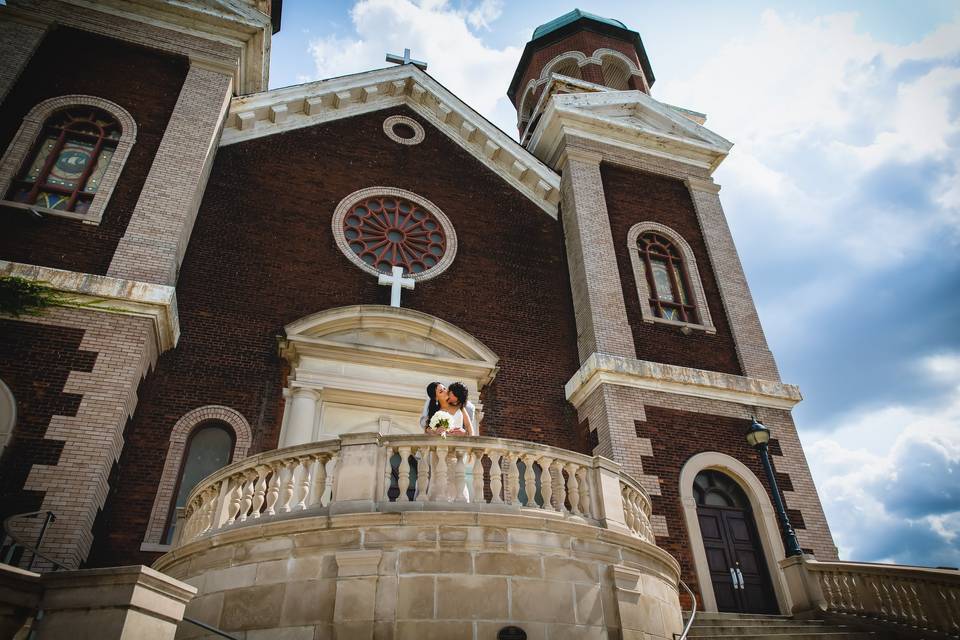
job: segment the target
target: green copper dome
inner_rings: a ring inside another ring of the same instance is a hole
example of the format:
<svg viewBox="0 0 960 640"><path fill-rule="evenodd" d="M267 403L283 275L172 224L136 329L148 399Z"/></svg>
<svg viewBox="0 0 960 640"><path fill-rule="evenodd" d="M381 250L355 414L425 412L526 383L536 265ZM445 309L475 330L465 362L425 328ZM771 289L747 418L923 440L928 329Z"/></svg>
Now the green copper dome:
<svg viewBox="0 0 960 640"><path fill-rule="evenodd" d="M606 18L587 12L575 9L536 28L534 31L531 39L535 40L543 36L559 29L566 25L576 21L582 18L587 18L616 27L627 29L625 24L617 20Z"/></svg>

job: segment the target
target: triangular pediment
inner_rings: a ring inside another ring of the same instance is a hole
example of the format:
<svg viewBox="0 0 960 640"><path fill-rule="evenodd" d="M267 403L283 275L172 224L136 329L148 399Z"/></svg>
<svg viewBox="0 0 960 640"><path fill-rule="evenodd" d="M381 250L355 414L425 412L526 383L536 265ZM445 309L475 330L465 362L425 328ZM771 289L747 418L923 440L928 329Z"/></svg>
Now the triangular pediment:
<svg viewBox="0 0 960 640"><path fill-rule="evenodd" d="M412 65L402 65L240 97L232 99L221 142L223 146L371 112L403 106L409 107L553 217L557 218L560 180L558 175L505 133L490 123L426 73Z"/></svg>
<svg viewBox="0 0 960 640"><path fill-rule="evenodd" d="M665 157L711 170L716 168L732 147L732 143L691 119L688 113L660 102L640 91L593 91L593 92L559 93L552 96L535 131L527 145L537 156L554 162L558 160L565 133L575 131L578 136L592 138L604 143L626 148L637 153Z"/></svg>

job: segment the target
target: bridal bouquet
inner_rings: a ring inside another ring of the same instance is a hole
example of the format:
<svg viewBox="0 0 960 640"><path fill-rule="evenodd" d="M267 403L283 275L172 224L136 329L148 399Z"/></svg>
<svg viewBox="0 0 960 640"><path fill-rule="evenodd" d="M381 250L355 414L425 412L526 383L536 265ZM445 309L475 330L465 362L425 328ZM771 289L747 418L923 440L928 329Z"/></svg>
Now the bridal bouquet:
<svg viewBox="0 0 960 640"><path fill-rule="evenodd" d="M439 429L441 437L446 438L450 427L450 423L453 417L452 415L444 411L437 411L431 418L429 425L432 429Z"/></svg>

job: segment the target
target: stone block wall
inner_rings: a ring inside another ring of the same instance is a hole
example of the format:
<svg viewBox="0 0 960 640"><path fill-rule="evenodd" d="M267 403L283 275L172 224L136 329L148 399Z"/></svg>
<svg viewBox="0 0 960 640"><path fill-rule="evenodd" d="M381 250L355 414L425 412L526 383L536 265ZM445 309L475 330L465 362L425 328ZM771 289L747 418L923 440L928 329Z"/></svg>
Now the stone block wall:
<svg viewBox="0 0 960 640"><path fill-rule="evenodd" d="M524 515L442 512L400 513L301 518L273 525L241 528L190 544L160 558L154 567L199 589L197 596L188 606L186 615L230 631L246 631L249 638L262 628L290 637L473 638L491 640L507 625L520 626L531 640L566 638L670 638L682 628L673 560L656 547L588 525L560 522ZM182 626L177 637L186 640L203 635L200 630Z"/></svg>

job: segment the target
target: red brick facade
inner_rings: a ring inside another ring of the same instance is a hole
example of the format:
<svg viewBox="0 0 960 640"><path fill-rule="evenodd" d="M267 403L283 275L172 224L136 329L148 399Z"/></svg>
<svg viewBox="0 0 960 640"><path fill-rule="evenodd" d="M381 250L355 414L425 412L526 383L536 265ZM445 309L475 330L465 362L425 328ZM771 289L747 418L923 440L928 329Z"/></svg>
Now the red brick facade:
<svg viewBox="0 0 960 640"><path fill-rule="evenodd" d="M434 202L452 221L458 237L457 259L445 273L403 294L403 305L447 320L478 338L500 357L500 372L484 394L483 434L529 440L577 450L575 411L565 399L563 386L579 365L569 283L561 225L411 110L395 108L220 148L180 275L177 294L183 335L177 348L162 355L154 372L140 385L137 413L127 429L125 447L98 531L110 531L96 540L91 564L148 562L155 556L139 552L173 424L187 411L206 404L222 404L240 411L253 427L252 453L277 447L283 403L284 362L277 354L277 339L285 324L320 310L355 304L388 304L389 290L348 261L335 245L329 221L340 199L360 188L381 185L407 189ZM399 145L383 135L382 120L395 113L413 117L425 125L426 141L416 146Z"/></svg>
<svg viewBox="0 0 960 640"><path fill-rule="evenodd" d="M50 216L39 221L23 210L0 207L0 259L97 274L105 274L118 243L126 228L183 83L187 70L187 60L70 28L56 28L47 34L0 108L0 149L6 149L25 116L38 102L54 97L73 94L91 95L112 101L130 112L137 124L138 136L99 226L83 224L75 220Z"/></svg>
<svg viewBox="0 0 960 640"><path fill-rule="evenodd" d="M627 314L634 338L638 359L742 375L734 342L693 204L687 186L680 180L604 163L601 169L604 191L621 279ZM699 331L684 336L675 326L643 322L635 277L627 245L627 232L637 222L655 221L673 229L688 242L694 253L716 333L712 335Z"/></svg>

